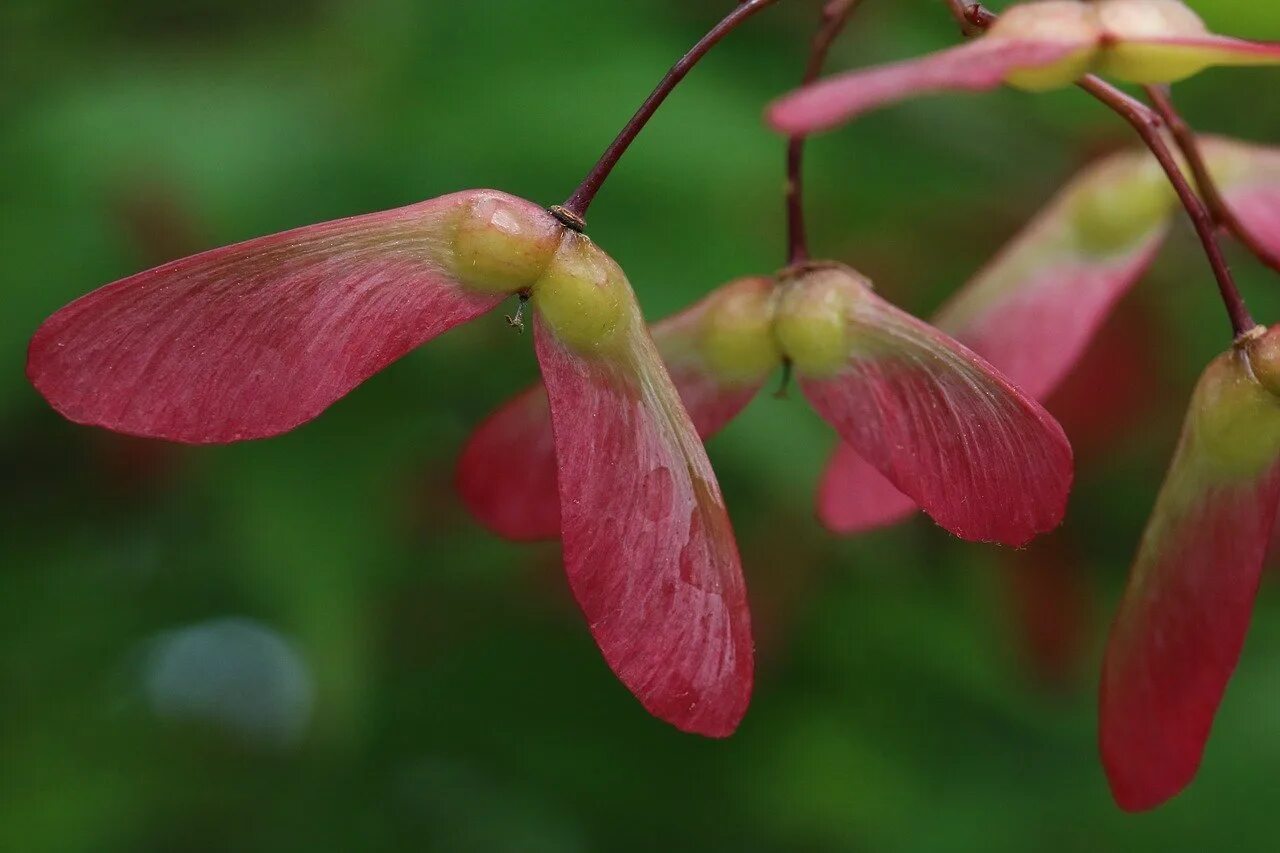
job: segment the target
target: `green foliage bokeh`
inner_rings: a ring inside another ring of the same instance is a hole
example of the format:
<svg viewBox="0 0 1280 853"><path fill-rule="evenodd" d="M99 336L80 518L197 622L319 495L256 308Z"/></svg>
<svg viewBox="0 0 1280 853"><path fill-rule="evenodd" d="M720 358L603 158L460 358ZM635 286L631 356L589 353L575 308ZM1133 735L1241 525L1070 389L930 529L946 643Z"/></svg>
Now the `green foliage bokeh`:
<svg viewBox="0 0 1280 853"><path fill-rule="evenodd" d="M0 849L28 851L264 850L1064 850L1273 849L1280 754L1280 598L1268 587L1196 785L1155 815L1123 816L1111 805L1094 747L1094 683L1104 630L1168 456L1194 375L1228 340L1208 270L1184 226L1128 305L1150 366L1128 391L1150 399L1138 424L1115 424L1104 449L1083 459L1069 524L1058 536L1085 601L1078 659L1049 687L1028 666L1010 597L1010 563L1037 559L953 541L924 520L849 541L826 535L813 518L813 490L834 436L799 400L761 399L709 446L737 527L756 616L760 659L756 700L739 734L724 743L689 738L648 717L604 667L563 585L556 546L499 543L466 517L451 491L453 458L473 424L536 375L529 339L487 319L412 353L295 434L252 445L176 451L72 426L50 411L23 379L24 342L42 319L74 296L174 255L303 224L487 185L550 204L563 198L665 69L730 1L306 0L269 5L238 0L7 0L0 17L0 498ZM1127 140L1125 125L1077 91L1034 97L1012 92L910 103L813 142L809 171L813 248L862 268L890 298L925 316L982 264L1079 164ZM818 0L786 0L721 45L678 91L618 170L592 210L591 233L626 269L651 319L675 312L723 280L776 269L783 257L782 143L762 126L761 106L796 80ZM265 745L216 727L160 721L142 686L150 647L165 633L223 617L248 617L288 640L315 686L311 712L297 743ZM1222 70L1178 87L1184 110L1203 129L1280 144L1275 72ZM956 36L940 2L869 3L834 59L843 68L945 46ZM1280 40L1280 7L1255 0L1203 0L1193 4L1219 31ZM1242 286L1260 320L1280 321L1280 281L1237 253Z"/></svg>

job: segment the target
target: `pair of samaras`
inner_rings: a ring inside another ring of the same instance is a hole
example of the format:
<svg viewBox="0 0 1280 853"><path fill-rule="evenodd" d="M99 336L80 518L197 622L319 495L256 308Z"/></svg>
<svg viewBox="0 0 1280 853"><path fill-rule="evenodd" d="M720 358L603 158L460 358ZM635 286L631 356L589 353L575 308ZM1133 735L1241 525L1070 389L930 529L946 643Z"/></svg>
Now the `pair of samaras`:
<svg viewBox="0 0 1280 853"><path fill-rule="evenodd" d="M865 112L916 95L949 91L984 91L1005 84L1036 92L1068 86L1091 72L1138 84L1173 83L1213 66L1280 64L1280 45L1245 41L1210 33L1199 17L1180 0L1044 0L1010 7L983 36L965 44L908 61L838 75L788 95L773 105L768 116L777 129L796 135L836 127Z"/></svg>

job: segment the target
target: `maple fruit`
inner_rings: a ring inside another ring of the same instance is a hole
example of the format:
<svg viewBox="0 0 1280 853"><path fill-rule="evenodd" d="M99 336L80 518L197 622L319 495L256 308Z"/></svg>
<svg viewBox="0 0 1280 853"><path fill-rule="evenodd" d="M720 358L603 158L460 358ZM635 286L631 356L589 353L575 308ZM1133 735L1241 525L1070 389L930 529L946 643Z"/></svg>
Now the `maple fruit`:
<svg viewBox="0 0 1280 853"><path fill-rule="evenodd" d="M1122 151L1099 161L1071 180L988 265L948 300L933 317L934 324L985 358L1034 399L1045 401L1072 369L1116 304L1145 275L1166 237L1174 213L1170 190L1146 152ZM848 447L842 444L832 455L818 492L818 516L832 532L853 535L897 523L911 517L919 508ZM1263 242L1280 240L1280 231L1270 227L1271 210L1280 210L1280 151L1210 136L1204 140L1210 167L1225 178L1220 187L1226 200Z"/></svg>
<svg viewBox="0 0 1280 853"><path fill-rule="evenodd" d="M986 32L971 43L926 57L813 84L773 105L769 117L776 128L792 135L832 127L872 108L924 92L989 89L1004 83L1040 90L1075 83L1125 118L1142 137L1196 228L1236 335L1235 347L1210 367L1197 389L1177 453L1149 524L1112 635L1102 678L1099 731L1103 760L1116 802L1128 811L1154 807L1183 789L1194 776L1220 699L1240 653L1262 564L1280 502L1280 431L1275 412L1276 336L1253 323L1219 247L1218 232L1230 233L1265 263L1280 272L1274 157L1231 141L1197 139L1158 84L1180 80L1214 64L1272 64L1280 57L1280 47L1213 36L1190 10L1176 0L1102 0L1086 5L1052 2L1015 7L999 19L977 6L950 5L962 26ZM1112 163L1108 179L1075 186L945 310L937 321L1006 369L1036 397L1051 391L1118 295L1145 269L1165 229L1170 198L1147 171ZM823 520L839 530L864 530L905 517L910 509L853 449L840 447L827 473L820 496ZM1075 264L1043 265L1048 282L1073 282L1072 265L1098 286L1099 299L1078 306L1074 295L1053 305L1054 287L1009 287L1009 281L1034 281L1043 258L1074 254ZM1088 75L1090 70L1144 85L1153 110ZM1066 345L1058 346L1045 320L1067 318ZM1046 343L1037 357L1027 357L1035 348L1014 343L1025 335ZM1182 159L1170 152L1166 127Z"/></svg>
<svg viewBox="0 0 1280 853"><path fill-rule="evenodd" d="M773 279L744 279L721 288L686 312L654 326L654 340L701 435L708 438L739 412L776 369L790 362L807 397L847 442L857 445L882 476L913 496L944 527L962 538L1020 545L1060 523L1071 481L1071 451L1059 427L1047 413L972 352L877 297L866 279L841 264L808 262L783 271ZM544 400L531 388L500 409L476 432L461 455L458 488L473 513L492 529L515 540L556 536L556 518L545 509L554 478L545 472L551 467ZM508 458L520 452L523 470L496 472L490 460Z"/></svg>
<svg viewBox="0 0 1280 853"><path fill-rule="evenodd" d="M530 287L542 277L562 241L562 226L542 210L529 210L527 205L513 203L497 195L482 195L455 211L449 267L464 284L486 291L507 295Z"/></svg>
<svg viewBox="0 0 1280 853"><path fill-rule="evenodd" d="M716 291L702 316L697 344L710 375L724 383L758 383L774 372L783 359L773 328L773 285L768 279L749 279L737 285L728 285Z"/></svg>
<svg viewBox="0 0 1280 853"><path fill-rule="evenodd" d="M650 712L686 730L713 736L730 735L745 713L751 691L754 653L740 561L724 503L703 447L654 348L629 288L614 264L575 234L564 271L551 274L572 285L552 292L552 305L599 279L606 298L588 302L584 315L538 314L535 330L537 354L547 392L553 429L565 567L571 587L607 662Z"/></svg>
<svg viewBox="0 0 1280 853"><path fill-rule="evenodd" d="M772 332L774 282L768 278L745 278L720 287L688 309L651 327L652 337L700 437L707 438L719 431L751 401L782 362ZM545 388L539 384L516 396L495 411L472 433L459 458L456 480L458 493L472 514L496 534L519 542L559 537L561 530L556 451Z"/></svg>
<svg viewBox="0 0 1280 853"><path fill-rule="evenodd" d="M824 313L844 320L847 331L843 354L845 363L838 374L831 374L828 350L820 350L822 359L810 365L795 361L802 389L819 413L836 427L837 432L899 490L915 499L940 525L964 539L1020 545L1058 525L1064 512L1072 475L1071 450L1056 421L980 357L940 331L890 306L874 295L865 279L842 266L823 266L801 275L785 285L791 289L780 305L779 312Z"/></svg>
<svg viewBox="0 0 1280 853"><path fill-rule="evenodd" d="M806 134L839 126L866 112L917 95L950 91L985 91L1007 84L1033 91L1066 88L1093 71L1127 82L1144 84L1177 82L1215 65L1280 65L1280 45L1239 40L1210 33L1195 13L1178 0L1043 0L1009 7L977 40L916 59L846 73L805 87L775 102L767 113L772 126L787 134Z"/></svg>
<svg viewBox="0 0 1280 853"><path fill-rule="evenodd" d="M542 276L531 287L532 300L541 321L561 342L580 352L604 354L626 343L632 313L631 306L634 301L620 267L584 236L568 231Z"/></svg>
<svg viewBox="0 0 1280 853"><path fill-rule="evenodd" d="M1100 748L1116 802L1129 811L1150 808L1179 792L1195 775L1218 706L1243 647L1264 560L1280 501L1280 398L1275 380L1280 364L1280 329L1259 329L1210 364L1195 390L1179 444L1146 530L1111 633L1102 675L1100 702Z"/></svg>
<svg viewBox="0 0 1280 853"><path fill-rule="evenodd" d="M495 307L505 297L500 288L462 282L448 273L454 262L452 220L474 203L500 204L527 217L547 216L531 204L499 193L460 193L400 209L294 230L191 256L107 285L59 310L38 329L29 347L28 377L54 408L72 421L136 435L197 444L222 443L278 435L312 419L361 382L414 347Z"/></svg>
<svg viewBox="0 0 1280 853"><path fill-rule="evenodd" d="M210 445L279 435L314 418L360 383L418 345L490 311L511 295L534 305L537 356L546 385L566 574L606 662L650 712L684 730L721 738L733 732L745 713L752 687L754 653L740 561L724 503L699 438L651 341L629 283L619 266L584 235L586 210L619 160L681 78L725 35L776 0L743 0L674 66L564 204L547 209L495 190L461 192L395 210L309 226L192 256L107 285L56 312L36 331L29 348L27 374L35 388L67 419L135 435ZM733 360L742 343L729 334L712 349ZM522 327L521 311L508 321Z"/></svg>
<svg viewBox="0 0 1280 853"><path fill-rule="evenodd" d="M1170 175L1187 165L1126 151L1108 159L1077 179L1000 255L938 313L937 323L1002 368L1032 396L1044 398L1062 381L1118 300L1146 271L1167 233L1176 201L1189 202ZM900 489L909 480L891 459L895 440L876 445L884 429L874 410L857 409L844 421L830 403L876 400L877 394L849 393L850 350L867 354L866 363L894 362L895 346L847 324L871 291L864 279L841 265L808 262L799 208L798 169L791 179L792 247L802 260L778 276L772 323L777 354L765 346L726 346L716 361L723 376L733 375L741 360L744 376L763 377L776 354L795 370L806 393L852 444L841 442L819 493L819 514L831 528L847 532L868 529L909 515L918 505ZM1052 45L1019 43L1008 49L1039 62L1047 56L1056 61L999 78L1029 88L1060 86L1101 65L1132 80L1173 79L1207 66L1205 46L1155 42L1204 36L1197 19L1170 8L1155 10L1157 21L1145 20L1141 4L1045 4L1038 11L1057 6L1058 20L1040 18L1033 8L1002 17L986 38L999 42L1046 34ZM1204 140L1208 169L1221 180L1220 188L1195 175L1202 191L1219 190L1236 233L1262 256L1275 241L1276 188L1270 153L1226 140ZM860 78L858 98L875 100L917 85L927 88L954 72L972 89L996 84L990 71L958 54L904 75L893 70L875 79ZM513 431L494 428L507 419L536 424L538 389L532 389L498 412L470 443L459 470L460 487L477 481L475 460L502 452ZM547 482L535 477L471 505L499 533L491 509L542 505L537 493ZM696 347L675 331L689 325L679 316L655 326L655 340L669 362L686 359ZM1227 429L1215 443L1227 468L1235 455L1247 471L1259 461ZM1229 61L1270 61L1271 47L1216 40L1213 47L1240 51ZM705 392L707 376L697 382L677 383L697 421L701 403L722 398ZM966 535L963 521L946 515L951 506L932 495L932 515L955 532ZM1082 50L1072 34L1105 20L1107 37ZM756 310L750 323L732 330L731 340L761 340L762 313ZM793 133L821 127L826 118L802 125L774 123ZM1152 42L1115 50L1114 35ZM804 103L820 119L825 105L816 97ZM824 399L826 383L843 382L842 391ZM1193 172L1195 148L1179 140ZM708 419L705 437L723 425L723 419ZM794 169L800 149L793 137L790 160ZM977 503L989 507L999 498L992 492ZM948 457L952 464L966 456L951 447ZM934 487L950 483L944 478L924 478ZM704 315L701 302L688 315ZM1265 372L1271 362L1254 358ZM852 358L853 373L862 359ZM940 445L925 444L926 454Z"/></svg>
<svg viewBox="0 0 1280 853"><path fill-rule="evenodd" d="M108 285L53 314L31 340L27 375L52 406L72 420L137 435L194 443L220 443L277 435L311 419L382 367L432 337L491 310L511 294L529 293L538 313L537 350L559 428L554 432L566 572L606 660L646 707L678 727L719 737L730 733L744 714L751 688L752 644L739 560L724 504L700 442L650 342L628 282L617 264L589 240L534 204L496 191L471 191L396 210L303 228L186 258Z"/></svg>
<svg viewBox="0 0 1280 853"><path fill-rule="evenodd" d="M1255 325L1223 255L1219 239L1228 234L1280 272L1280 161L1274 151L1195 135L1163 86L1216 65L1280 64L1280 46L1214 35L1180 0L1047 0L1015 6L1001 16L948 0L972 42L920 58L817 81L830 47L860 4L857 0L827 2L801 88L768 109L771 124L787 135L788 264L776 275L737 279L650 330L622 268L585 235L587 210L618 162L674 88L718 41L775 0L741 0L667 74L564 204L547 208L495 190L470 190L391 210L305 227L184 258L109 284L52 314L31 340L26 373L37 390L67 419L128 434L200 445L272 437L302 425L406 352L516 297L515 327L530 304L542 381L483 422L462 453L457 482L462 499L487 526L514 539L560 536L567 579L606 663L649 712L685 731L723 738L740 725L752 692L754 649L740 560L725 503L701 442L738 414L780 366L842 439L819 488L819 517L839 533L872 529L921 509L957 537L1019 546L1061 522L1073 476L1072 450L1061 428L1039 403L1068 373L1116 303L1152 263L1179 203L1199 236L1234 333L1233 347L1209 366L1194 393L1180 442L1142 542L1108 647L1100 695L1100 746L1115 800L1125 809L1151 808L1182 789L1195 774L1218 704L1240 654L1265 553L1280 505L1280 330ZM1076 84L1130 123L1150 152L1115 154L1074 181L927 324L888 303L851 266L809 257L802 199L804 136L902 99L929 92L988 90L1004 84L1036 92ZM1107 84L1097 73L1142 85L1150 107Z"/></svg>

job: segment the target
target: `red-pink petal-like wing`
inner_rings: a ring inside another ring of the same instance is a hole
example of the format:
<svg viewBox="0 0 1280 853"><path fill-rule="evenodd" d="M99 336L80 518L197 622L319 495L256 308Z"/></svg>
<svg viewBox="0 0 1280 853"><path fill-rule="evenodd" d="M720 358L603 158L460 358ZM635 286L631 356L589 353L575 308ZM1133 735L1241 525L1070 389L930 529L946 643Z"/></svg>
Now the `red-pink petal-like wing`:
<svg viewBox="0 0 1280 853"><path fill-rule="evenodd" d="M776 101L768 110L768 119L773 128L788 134L808 134L837 127L865 113L914 96L952 91L986 91L998 87L1012 71L1051 65L1091 46L1088 42L1076 43L1056 41L1020 41L987 37L914 59L883 66L844 73L791 93Z"/></svg>
<svg viewBox="0 0 1280 853"><path fill-rule="evenodd" d="M541 382L518 394L492 413L470 436L459 458L455 482L458 495L473 516L495 534L513 541L532 541L557 538L560 534L560 515L556 468L556 452L545 390Z"/></svg>
<svg viewBox="0 0 1280 853"><path fill-rule="evenodd" d="M1280 259L1280 148L1255 145L1219 137L1203 137L1202 143L1205 154L1225 201L1249 235L1274 259Z"/></svg>
<svg viewBox="0 0 1280 853"><path fill-rule="evenodd" d="M704 345L704 331L710 313L733 303L746 303L752 310L773 291L775 280L770 277L750 277L736 280L720 287L689 308L664 320L652 327L652 339L662 360L699 435L704 441L719 432L751 402L767 379L769 371L781 365L781 358L763 372L755 372L729 377L709 362Z"/></svg>
<svg viewBox="0 0 1280 853"><path fill-rule="evenodd" d="M1240 353L1232 352L1217 359L1200 382L1177 451L1146 530L1112 631L1103 670L1100 700L1100 750L1115 799L1127 811L1155 807L1185 788L1197 771L1216 711L1243 647L1266 551L1280 503L1280 401L1258 385Z"/></svg>
<svg viewBox="0 0 1280 853"><path fill-rule="evenodd" d="M1118 245L1097 248L1080 235L1081 204L1089 194L1104 193L1110 185L1137 193L1168 191L1157 163L1145 153L1124 152L1111 157L1078 176L984 269L944 305L934 317L934 324L990 362L1029 396L1042 401L1049 396L1082 355L1115 306L1150 267L1168 232L1171 206L1158 201L1155 208L1140 210L1138 223L1119 223L1130 228ZM1134 184L1140 175L1143 185Z"/></svg>
<svg viewBox="0 0 1280 853"><path fill-rule="evenodd" d="M451 217L464 206L486 199L499 199L536 217L550 217L530 203L498 193L468 191L399 209L311 226L206 252L143 272L97 290L63 308L42 325L29 345L28 375L35 386L67 419L132 434L192 443L222 443L277 435L308 421L373 374L418 345L493 308L504 295L467 289L449 272Z"/></svg>
<svg viewBox="0 0 1280 853"><path fill-rule="evenodd" d="M820 482L817 500L818 519L831 532L846 535L853 535L895 524L912 516L919 508L915 502L900 491L848 444L841 440L829 461Z"/></svg>
<svg viewBox="0 0 1280 853"><path fill-rule="evenodd" d="M1237 187L1226 194L1227 203L1235 214L1243 227L1267 253L1273 259L1280 259L1280 183L1269 187L1257 186L1251 188Z"/></svg>
<svg viewBox="0 0 1280 853"><path fill-rule="evenodd" d="M1091 193L1104 193L1114 186L1129 199L1150 189L1134 182L1150 173L1157 183L1165 179L1149 155L1127 152L1111 156L1074 179L989 265L950 299L934 318L934 324L997 368L1026 395L1045 401L1080 358L1116 304L1148 270L1166 235L1170 216L1158 207L1137 211L1151 219L1130 227L1119 244L1101 251L1080 235L1081 202ZM912 503L846 445L841 445L829 463L818 495L819 517L834 533L853 534L892 524L909 517Z"/></svg>
<svg viewBox="0 0 1280 853"><path fill-rule="evenodd" d="M456 481L458 493L470 512L496 535L519 542L559 537L560 519L557 491L555 447L544 389L540 383L502 405L473 433L460 456ZM707 311L727 294L745 289L772 288L771 279L744 279L721 288L689 308L652 326L651 335L699 435L705 440L713 436L743 409L761 388L762 380L726 381L708 365L699 348L700 333Z"/></svg>
<svg viewBox="0 0 1280 853"><path fill-rule="evenodd" d="M801 378L802 387L817 410L845 440L897 488L918 503L940 525L961 538L1019 546L1061 523L1073 475L1071 447L1056 420L982 359L936 329L884 302L866 287L848 282L860 290L847 308L849 359L843 371L831 378Z"/></svg>
<svg viewBox="0 0 1280 853"><path fill-rule="evenodd" d="M703 447L654 347L635 308L620 352L584 355L559 342L540 317L536 328L537 350L550 404L556 448L565 565L570 584L607 663L650 712L685 731L723 738L734 731L746 710L752 686L753 654L748 608L738 552L724 503Z"/></svg>

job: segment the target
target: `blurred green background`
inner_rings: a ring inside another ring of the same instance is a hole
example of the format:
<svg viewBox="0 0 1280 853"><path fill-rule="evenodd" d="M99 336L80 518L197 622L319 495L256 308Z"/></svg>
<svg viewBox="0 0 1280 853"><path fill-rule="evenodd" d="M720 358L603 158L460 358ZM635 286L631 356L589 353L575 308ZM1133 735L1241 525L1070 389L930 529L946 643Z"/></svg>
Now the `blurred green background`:
<svg viewBox="0 0 1280 853"><path fill-rule="evenodd" d="M567 593L555 547L500 543L467 518L450 490L455 455L473 424L536 375L530 344L496 317L451 334L392 366L302 430L262 443L198 451L124 439L62 422L24 381L24 342L47 314L94 287L177 255L301 224L395 206L469 187L496 187L545 203L561 201L672 60L730 5L728 0L469 0L141 0L5 0L0 26L0 849L19 851L384 850L500 851L683 850L781 851L1274 849L1280 781L1280 595L1268 587L1196 785L1157 813L1125 817L1111 803L1093 745L1095 679L1105 628L1167 460L1195 374L1227 342L1228 326L1188 228L1179 226L1157 270L1134 294L1073 383L1051 402L1076 442L1081 466L1069 524L1023 553L962 544L922 520L854 540L833 539L813 520L813 489L834 437L800 400L761 399L709 446L740 536L759 640L758 694L739 734L723 743L685 736L647 716L604 667ZM1125 126L1077 91L925 100L879 114L812 144L810 195L814 249L862 268L891 298L924 315L960 284L1083 162L1126 141ZM761 106L797 78L818 0L786 0L724 43L677 91L592 209L592 235L625 266L651 319L674 312L720 282L782 263L781 142L762 127ZM1178 87L1183 108L1201 128L1280 144L1275 72L1222 70ZM840 67L910 55L955 40L940 0L871 1L835 55ZM1220 31L1280 40L1280 6L1255 0L1199 0L1192 4ZM1260 320L1280 321L1280 282L1236 252L1243 288Z"/></svg>

